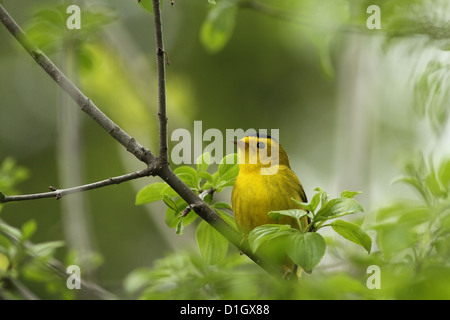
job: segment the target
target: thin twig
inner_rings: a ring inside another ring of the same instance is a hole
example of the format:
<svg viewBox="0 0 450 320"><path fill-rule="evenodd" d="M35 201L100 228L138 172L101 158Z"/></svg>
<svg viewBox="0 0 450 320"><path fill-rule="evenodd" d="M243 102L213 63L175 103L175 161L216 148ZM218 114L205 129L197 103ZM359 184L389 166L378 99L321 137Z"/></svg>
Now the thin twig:
<svg viewBox="0 0 450 320"><path fill-rule="evenodd" d="M110 134L115 139L140 160L149 165L154 158L155 158L151 151L145 148L110 119L99 109L95 105L92 101L81 92L78 87L63 74L57 67L30 39L8 13L0 3L0 21L33 58L55 81L65 92L69 94L82 110L92 118Z"/></svg>
<svg viewBox="0 0 450 320"><path fill-rule="evenodd" d="M57 200L66 195L85 191L100 188L111 185L115 184L119 184L123 182L132 180L152 175L154 175L155 167L148 167L142 170L127 174L92 183L65 189L57 189L52 186L49 187L51 192L38 193L34 194L18 195L9 196L5 195L0 192L0 203L3 203L17 201L33 200L47 198L54 198Z"/></svg>
<svg viewBox="0 0 450 320"><path fill-rule="evenodd" d="M153 0L154 23L155 27L156 45L157 68L158 80L158 90L159 110L158 114L159 118L159 157L162 162L168 163L168 147L167 120L166 103L166 87L165 64L165 55L167 58L167 54L164 50L163 36L160 5L160 0Z"/></svg>

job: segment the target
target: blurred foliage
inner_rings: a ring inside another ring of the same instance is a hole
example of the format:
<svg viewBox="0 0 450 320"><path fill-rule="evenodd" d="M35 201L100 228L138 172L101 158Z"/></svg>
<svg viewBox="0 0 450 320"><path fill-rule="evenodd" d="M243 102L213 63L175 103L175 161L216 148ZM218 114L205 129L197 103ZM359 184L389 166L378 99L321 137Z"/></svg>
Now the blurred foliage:
<svg viewBox="0 0 450 320"><path fill-rule="evenodd" d="M34 244L29 241L37 229L37 225L34 220L30 220L22 225L20 229L13 227L0 219L0 299L33 299L38 298L23 282L29 282L45 287L47 292L47 297L70 299L74 299L74 292L67 289L65 281L65 277L57 273L51 265L51 261L54 257L56 249L64 246L64 241L56 241ZM6 194L17 193L16 185L28 178L28 171L25 167L18 166L12 158L7 158L2 163L0 167L0 188L1 192Z"/></svg>
<svg viewBox="0 0 450 320"><path fill-rule="evenodd" d="M239 166L237 160L237 154L229 154L222 159L217 167L217 171L213 173L208 172L211 162L211 157L209 151L199 156L196 160L196 169L189 166L180 166L174 170L175 174L200 197L206 201L217 214L229 224L237 230L235 222L231 212L231 205L227 203L223 202L214 201L214 195L222 192L225 188L233 186L239 171ZM194 210L191 210L188 205L166 182L161 183L153 183L142 188L138 193L136 197L136 204L140 205L157 201L163 200L167 207L165 217L165 221L168 227L175 228L176 234L182 235L184 227L194 222L198 217ZM208 264L216 264L224 258L228 250L228 241L211 226L203 220L197 226L196 233L196 237L199 249L205 263Z"/></svg>
<svg viewBox="0 0 450 320"><path fill-rule="evenodd" d="M114 13L114 9L105 5L87 10L83 10L82 20L83 26L77 33L67 28L60 28L65 25L68 14L66 13L67 7L63 5L58 5L50 7L44 6L36 11L32 20L27 27L27 34L41 49L48 53L64 49L68 43L72 44L76 43L79 45L91 41L97 36L99 31L106 25L112 22L117 18Z"/></svg>
<svg viewBox="0 0 450 320"><path fill-rule="evenodd" d="M27 168L17 165L16 161L13 158L9 157L4 159L0 165L0 193L7 194L13 194L17 193L16 185L17 185L25 180L29 178L29 171ZM0 202L0 213L2 209L2 204Z"/></svg>

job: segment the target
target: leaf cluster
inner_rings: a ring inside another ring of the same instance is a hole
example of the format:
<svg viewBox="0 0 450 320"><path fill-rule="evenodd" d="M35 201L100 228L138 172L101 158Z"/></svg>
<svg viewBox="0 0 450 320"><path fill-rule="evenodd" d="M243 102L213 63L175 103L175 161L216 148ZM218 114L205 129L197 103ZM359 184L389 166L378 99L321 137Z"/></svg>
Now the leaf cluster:
<svg viewBox="0 0 450 320"><path fill-rule="evenodd" d="M357 225L350 222L338 219L326 224L330 220L335 219L346 215L355 213L363 210L361 206L353 197L361 192L343 191L340 197L332 199L325 191L320 188L315 188L316 193L309 203L302 202L292 199L294 208L295 204L302 209L293 209L268 212L269 216L275 220L279 220L282 216L287 216L295 219L298 224L298 228L294 228L290 225L270 224L260 226L251 231L248 238L252 250L256 251L260 246L277 238L284 238L286 254L298 265L307 271L311 271L320 262L326 251L326 242L322 235L316 232L320 229L329 226L337 233L346 239L361 246L369 253L371 252L372 239ZM301 220L308 216L309 224L305 227Z"/></svg>

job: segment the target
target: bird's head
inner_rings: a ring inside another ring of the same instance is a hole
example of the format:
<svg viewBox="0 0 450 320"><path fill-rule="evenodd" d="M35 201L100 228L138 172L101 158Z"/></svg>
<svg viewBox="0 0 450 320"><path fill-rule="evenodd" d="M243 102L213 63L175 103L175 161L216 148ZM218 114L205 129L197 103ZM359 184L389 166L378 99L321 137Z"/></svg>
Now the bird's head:
<svg viewBox="0 0 450 320"><path fill-rule="evenodd" d="M261 170L261 174L269 175L276 174L280 165L284 165L290 167L288 156L282 146L273 138L269 136L260 134L249 135L239 140L232 141L238 146L238 156L240 168L240 171L249 172L256 170Z"/></svg>

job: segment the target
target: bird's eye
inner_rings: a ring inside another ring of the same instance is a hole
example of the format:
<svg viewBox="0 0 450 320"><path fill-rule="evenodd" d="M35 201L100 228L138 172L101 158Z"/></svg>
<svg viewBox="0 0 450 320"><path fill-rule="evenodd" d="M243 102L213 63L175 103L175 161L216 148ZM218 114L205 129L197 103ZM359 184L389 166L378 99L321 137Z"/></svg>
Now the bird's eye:
<svg viewBox="0 0 450 320"><path fill-rule="evenodd" d="M262 149L264 149L265 148L265 144L262 142L258 142L257 144L257 148Z"/></svg>

